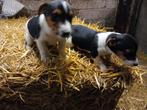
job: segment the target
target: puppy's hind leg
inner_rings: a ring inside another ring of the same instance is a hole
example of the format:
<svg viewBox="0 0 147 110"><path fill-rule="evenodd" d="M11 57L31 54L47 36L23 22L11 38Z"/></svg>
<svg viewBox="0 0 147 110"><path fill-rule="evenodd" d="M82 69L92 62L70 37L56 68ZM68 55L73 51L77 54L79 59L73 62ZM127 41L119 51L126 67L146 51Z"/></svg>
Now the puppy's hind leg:
<svg viewBox="0 0 147 110"><path fill-rule="evenodd" d="M28 31L28 29L25 36L25 48L28 50L32 50L34 42L33 38L31 36Z"/></svg>

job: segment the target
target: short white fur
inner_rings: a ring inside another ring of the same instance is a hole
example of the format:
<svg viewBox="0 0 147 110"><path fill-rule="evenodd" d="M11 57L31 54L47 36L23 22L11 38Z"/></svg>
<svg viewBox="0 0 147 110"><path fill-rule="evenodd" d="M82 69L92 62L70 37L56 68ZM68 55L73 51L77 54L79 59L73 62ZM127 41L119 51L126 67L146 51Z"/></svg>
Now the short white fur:
<svg viewBox="0 0 147 110"><path fill-rule="evenodd" d="M63 9L64 7L65 12L68 12L68 8L67 3L66 1L62 1Z"/></svg>
<svg viewBox="0 0 147 110"><path fill-rule="evenodd" d="M47 62L48 58L48 51L46 43L47 41L50 45L54 45L55 46L58 42L59 44L59 57L65 57L65 39L61 37L60 37L54 33L53 32L51 28L49 27L45 18L44 14L41 14L39 17L39 25L41 26L40 35L38 39L33 39L33 38L30 34L27 27L28 21L26 24L26 34L25 38L26 42L26 48L30 50L32 47L33 42L35 41L39 50L39 51L41 58L42 61ZM63 28L62 26L61 28Z"/></svg>
<svg viewBox="0 0 147 110"><path fill-rule="evenodd" d="M97 34L98 38L98 50L97 50L100 55L103 54L105 54L109 52L110 53L111 53L110 49L107 47L106 42L107 39L110 34L115 33L113 32L106 32L104 33L99 33Z"/></svg>
<svg viewBox="0 0 147 110"><path fill-rule="evenodd" d="M64 31L65 32L71 33L72 31L71 27L71 23L70 22L66 20L64 23L60 23L59 26L59 32L61 35Z"/></svg>

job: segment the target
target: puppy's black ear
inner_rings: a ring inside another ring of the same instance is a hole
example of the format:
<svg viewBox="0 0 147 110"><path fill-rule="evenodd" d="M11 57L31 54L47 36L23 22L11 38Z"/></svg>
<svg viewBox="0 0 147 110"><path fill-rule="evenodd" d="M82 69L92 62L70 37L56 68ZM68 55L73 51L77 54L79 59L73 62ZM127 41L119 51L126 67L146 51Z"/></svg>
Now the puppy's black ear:
<svg viewBox="0 0 147 110"><path fill-rule="evenodd" d="M110 35L107 40L106 42L109 47L113 47L117 45L117 41L118 41L117 37L114 35Z"/></svg>
<svg viewBox="0 0 147 110"><path fill-rule="evenodd" d="M46 3L42 4L39 8L38 13L38 15L42 14L46 11L48 7L48 3Z"/></svg>

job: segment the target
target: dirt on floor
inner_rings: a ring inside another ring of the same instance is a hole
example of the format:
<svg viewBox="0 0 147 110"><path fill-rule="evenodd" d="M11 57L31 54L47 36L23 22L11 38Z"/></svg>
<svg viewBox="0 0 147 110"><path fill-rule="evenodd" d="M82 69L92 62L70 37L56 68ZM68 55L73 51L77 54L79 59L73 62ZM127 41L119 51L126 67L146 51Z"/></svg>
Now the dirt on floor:
<svg viewBox="0 0 147 110"><path fill-rule="evenodd" d="M141 77L141 81L139 82L135 82L131 88L122 95L122 98L120 98L118 105L116 109L117 110L147 110L147 55L142 55L141 53L139 60L141 66L142 64L142 69L143 67L146 71L146 73L144 73Z"/></svg>
<svg viewBox="0 0 147 110"><path fill-rule="evenodd" d="M131 89L126 92L128 93L125 93L119 101L118 106L116 109L117 110L147 110L147 86L144 86L139 83L135 83Z"/></svg>

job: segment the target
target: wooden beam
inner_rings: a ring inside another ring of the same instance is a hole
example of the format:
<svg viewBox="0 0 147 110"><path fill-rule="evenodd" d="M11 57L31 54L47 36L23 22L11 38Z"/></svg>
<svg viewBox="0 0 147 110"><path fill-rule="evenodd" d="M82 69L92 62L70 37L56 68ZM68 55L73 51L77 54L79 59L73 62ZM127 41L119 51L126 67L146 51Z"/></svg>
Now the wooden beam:
<svg viewBox="0 0 147 110"><path fill-rule="evenodd" d="M114 28L116 31L121 32L125 32L126 30L127 25L128 23L130 12L132 0L119 0L118 9L117 7L116 21Z"/></svg>
<svg viewBox="0 0 147 110"><path fill-rule="evenodd" d="M131 34L135 36L137 24L141 8L141 7L143 0L119 0L119 2L117 12L115 27L114 26L115 31L120 32L126 33L126 32Z"/></svg>
<svg viewBox="0 0 147 110"><path fill-rule="evenodd" d="M131 7L131 11L129 17L128 26L126 28L126 32L127 32L135 36L137 24L139 17L141 9L141 8L143 1L144 0L133 0Z"/></svg>

